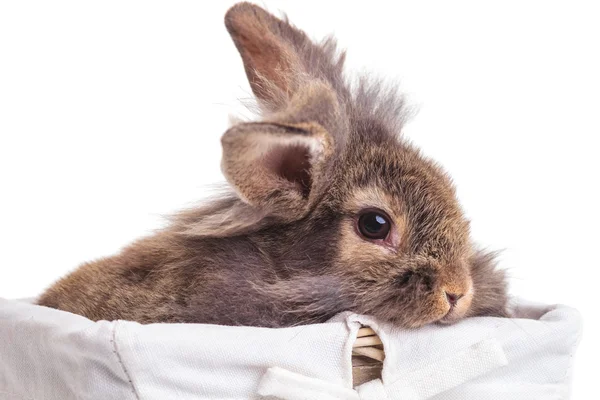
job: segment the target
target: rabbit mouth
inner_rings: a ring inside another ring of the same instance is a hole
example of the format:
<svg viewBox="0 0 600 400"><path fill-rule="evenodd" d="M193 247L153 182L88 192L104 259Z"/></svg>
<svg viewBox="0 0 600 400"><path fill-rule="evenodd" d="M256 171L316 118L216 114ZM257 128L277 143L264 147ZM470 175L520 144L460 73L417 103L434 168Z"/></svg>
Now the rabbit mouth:
<svg viewBox="0 0 600 400"><path fill-rule="evenodd" d="M440 324L447 325L455 323L464 318L468 311L470 307L471 301L471 294L470 292L466 299L465 298L466 302L462 304L450 304L447 312L439 319L435 322Z"/></svg>

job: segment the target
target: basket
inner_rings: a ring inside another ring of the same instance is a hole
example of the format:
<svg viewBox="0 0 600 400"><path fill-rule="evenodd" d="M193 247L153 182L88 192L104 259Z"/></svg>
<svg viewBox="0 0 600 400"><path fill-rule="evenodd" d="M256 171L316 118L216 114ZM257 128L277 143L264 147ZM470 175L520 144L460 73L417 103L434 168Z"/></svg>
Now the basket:
<svg viewBox="0 0 600 400"><path fill-rule="evenodd" d="M413 330L400 329L369 317L345 312L326 323L278 329L191 324L156 324L142 325L129 321L92 321L80 316L23 302L0 299L0 399L23 400L89 400L242 399L277 398L291 400L375 399L396 400L477 400L490 398L511 400L568 399L570 390L572 359L581 334L581 323L578 311L566 306L536 304L517 299L512 311L515 318L471 317L450 326L430 325Z"/></svg>

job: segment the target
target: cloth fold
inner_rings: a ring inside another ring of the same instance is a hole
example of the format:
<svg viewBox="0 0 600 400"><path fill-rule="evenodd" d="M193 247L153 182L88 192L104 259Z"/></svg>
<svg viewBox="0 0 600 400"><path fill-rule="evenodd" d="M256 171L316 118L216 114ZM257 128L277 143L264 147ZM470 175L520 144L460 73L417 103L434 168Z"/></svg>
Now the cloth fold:
<svg viewBox="0 0 600 400"><path fill-rule="evenodd" d="M384 385L380 379L376 379L358 386L355 391L323 381L293 373L278 367L269 368L263 377L259 385L258 394L264 396L271 396L287 400L331 400L335 399L358 400L425 400L445 391L466 383L499 367L507 365L507 360L499 342L493 339L480 342L447 358L434 363L399 378L390 384Z"/></svg>

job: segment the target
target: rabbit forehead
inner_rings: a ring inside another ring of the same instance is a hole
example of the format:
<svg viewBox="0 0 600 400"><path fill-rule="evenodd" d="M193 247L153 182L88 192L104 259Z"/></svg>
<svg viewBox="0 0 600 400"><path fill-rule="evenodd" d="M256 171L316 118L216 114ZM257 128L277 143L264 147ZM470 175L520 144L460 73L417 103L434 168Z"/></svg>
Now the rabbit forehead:
<svg viewBox="0 0 600 400"><path fill-rule="evenodd" d="M366 208L378 208L386 212L394 219L401 217L402 204L397 197L392 196L387 191L380 187L373 185L372 186L358 187L351 191L350 195L344 204L344 208L346 212L354 213Z"/></svg>
<svg viewBox="0 0 600 400"><path fill-rule="evenodd" d="M368 207L380 208L389 214L400 228L402 235L401 241L411 253L444 258L450 260L467 256L469 251L469 225L458 202L452 183L440 167L422 156L416 151L400 142L391 142L378 146L353 147L353 155L346 156L339 178L343 183L343 213L354 213Z"/></svg>

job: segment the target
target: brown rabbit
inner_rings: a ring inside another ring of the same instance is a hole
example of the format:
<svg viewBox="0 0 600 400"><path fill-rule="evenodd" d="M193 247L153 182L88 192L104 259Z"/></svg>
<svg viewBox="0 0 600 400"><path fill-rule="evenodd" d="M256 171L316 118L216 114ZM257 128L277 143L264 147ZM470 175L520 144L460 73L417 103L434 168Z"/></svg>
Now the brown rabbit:
<svg viewBox="0 0 600 400"><path fill-rule="evenodd" d="M321 322L344 310L371 315L404 327L415 327L434 322L452 322L466 316L488 315L505 316L506 288L504 272L495 269L492 255L476 251L470 239L469 225L459 205L450 179L437 165L399 137L404 113L402 96L365 77L351 88L343 73L344 53L338 53L333 38L315 44L305 33L250 3L241 3L230 8L224 21L242 58L248 79L261 108L261 121L236 124L223 135L222 171L233 189L231 193L200 208L176 214L170 226L125 248L120 254L83 265L50 288L39 298L39 304L79 314L94 320L124 319L142 322L187 322L276 327Z"/></svg>

